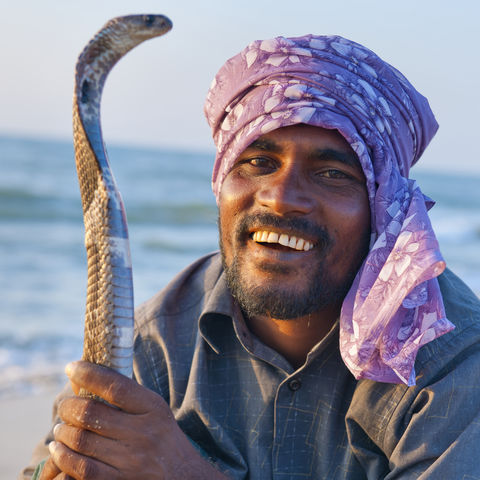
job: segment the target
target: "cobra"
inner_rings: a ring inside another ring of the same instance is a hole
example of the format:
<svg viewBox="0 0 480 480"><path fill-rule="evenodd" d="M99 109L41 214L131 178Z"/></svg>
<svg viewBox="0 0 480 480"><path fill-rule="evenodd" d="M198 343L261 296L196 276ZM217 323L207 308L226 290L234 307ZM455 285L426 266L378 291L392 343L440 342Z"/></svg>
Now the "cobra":
<svg viewBox="0 0 480 480"><path fill-rule="evenodd" d="M87 254L87 287L83 360L107 366L131 378L133 367L133 293L132 270L127 224L124 206L110 167L102 136L100 110L102 92L107 75L120 58L133 48L145 40L165 34L173 27L171 21L163 15L131 15L112 19L92 38L78 58L76 69L73 109L73 124L75 156L82 204L85 229L85 243Z"/></svg>

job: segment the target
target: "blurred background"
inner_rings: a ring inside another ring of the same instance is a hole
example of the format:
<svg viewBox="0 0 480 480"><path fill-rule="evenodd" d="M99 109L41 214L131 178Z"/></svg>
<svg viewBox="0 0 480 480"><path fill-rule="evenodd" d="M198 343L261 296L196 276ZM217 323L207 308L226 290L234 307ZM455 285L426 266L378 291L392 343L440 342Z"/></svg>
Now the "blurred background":
<svg viewBox="0 0 480 480"><path fill-rule="evenodd" d="M81 355L86 278L81 208L72 147L71 114L74 68L77 56L94 33L111 17L132 13L164 13L172 19L175 28L164 37L144 43L119 62L107 81L102 104L103 131L112 167L125 201L130 229L136 304L144 301L167 283L174 274L199 256L217 248L216 205L209 186L214 147L203 114L203 102L212 78L223 63L253 40L281 35L294 36L308 33L339 34L364 44L400 70L429 100L441 128L413 173L425 193L438 201L431 214L447 264L468 283L476 293L480 293L480 173L478 138L480 100L478 47L480 38L477 22L480 8L478 2L462 0L453 3L441 0L387 2L380 0L349 1L219 0L134 0L82 0L22 0L0 6L0 401L12 402L24 398L41 398L64 383L63 366Z"/></svg>

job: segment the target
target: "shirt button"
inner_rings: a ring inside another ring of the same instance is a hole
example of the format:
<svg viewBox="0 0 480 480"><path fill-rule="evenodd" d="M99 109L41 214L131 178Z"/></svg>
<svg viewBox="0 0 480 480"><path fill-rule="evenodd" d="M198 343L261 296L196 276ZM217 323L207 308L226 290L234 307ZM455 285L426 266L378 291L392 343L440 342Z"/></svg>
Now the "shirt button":
<svg viewBox="0 0 480 480"><path fill-rule="evenodd" d="M288 386L291 391L296 391L300 389L301 387L301 382L300 380L295 378L296 379L292 379L288 384Z"/></svg>

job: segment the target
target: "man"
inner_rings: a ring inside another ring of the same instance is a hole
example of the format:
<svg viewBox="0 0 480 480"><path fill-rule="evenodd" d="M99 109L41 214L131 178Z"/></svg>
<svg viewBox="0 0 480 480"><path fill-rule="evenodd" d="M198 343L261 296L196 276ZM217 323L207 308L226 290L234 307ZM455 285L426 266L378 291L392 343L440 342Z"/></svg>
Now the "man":
<svg viewBox="0 0 480 480"><path fill-rule="evenodd" d="M74 391L84 386L114 406L72 396L64 398L56 407L60 419L41 478L120 478L343 479L480 478L480 468L475 458L480 438L480 303L473 293L446 268L426 212L433 204L408 177L409 167L417 161L438 127L427 102L400 73L362 46L342 38L310 36L254 42L222 67L210 89L205 108L217 147L212 186L218 201L221 252L205 256L178 275L164 291L139 308L136 317L135 382L101 367L80 362L67 368Z"/></svg>

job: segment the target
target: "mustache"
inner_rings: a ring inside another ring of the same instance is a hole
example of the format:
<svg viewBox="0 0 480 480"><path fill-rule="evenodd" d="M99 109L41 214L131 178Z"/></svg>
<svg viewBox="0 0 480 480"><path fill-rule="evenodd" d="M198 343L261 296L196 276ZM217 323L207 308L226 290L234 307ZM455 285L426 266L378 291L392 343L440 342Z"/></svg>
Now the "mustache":
<svg viewBox="0 0 480 480"><path fill-rule="evenodd" d="M288 231L294 231L297 235L314 241L315 246L319 246L322 251L331 246L333 242L327 230L322 226L318 225L307 219L298 217L286 218L281 217L268 213L261 213L257 214L249 214L242 218L237 227L236 232L236 236L237 240L241 240L253 229L268 229L268 227L272 227L276 229Z"/></svg>

